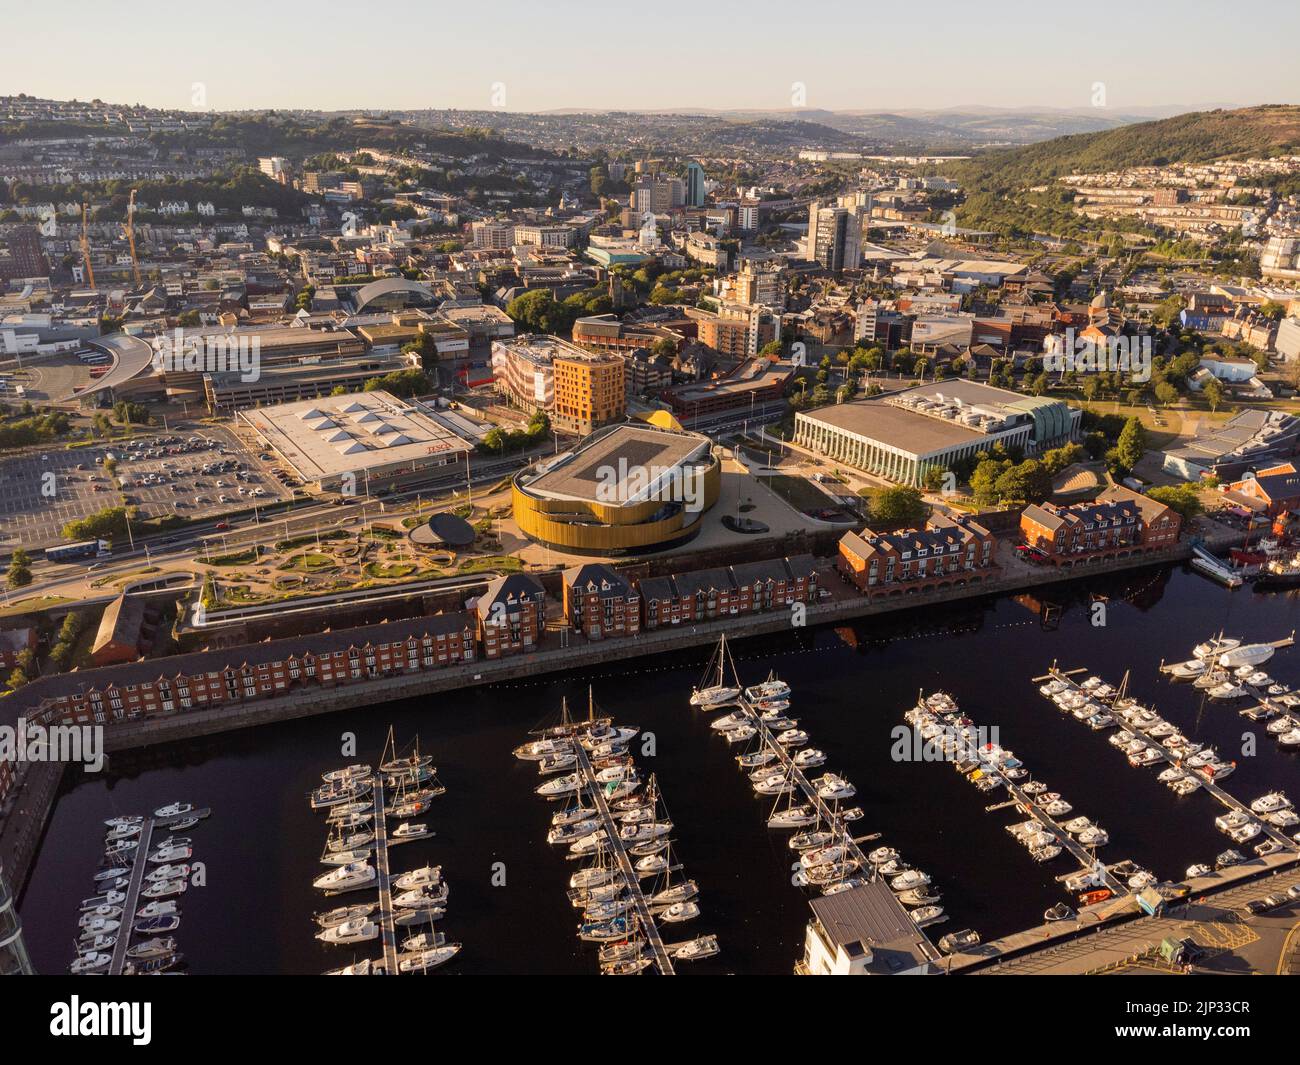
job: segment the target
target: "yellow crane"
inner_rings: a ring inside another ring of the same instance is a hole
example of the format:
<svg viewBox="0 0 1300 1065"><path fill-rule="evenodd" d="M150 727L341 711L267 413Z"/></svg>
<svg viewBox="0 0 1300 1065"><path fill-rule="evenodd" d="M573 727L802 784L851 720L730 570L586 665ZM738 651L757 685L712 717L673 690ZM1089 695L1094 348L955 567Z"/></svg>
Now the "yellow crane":
<svg viewBox="0 0 1300 1065"><path fill-rule="evenodd" d="M91 260L90 247L88 235L88 204L83 201L82 208L82 224L80 242L80 246L83 259L83 264L88 285L92 290L96 288Z"/></svg>
<svg viewBox="0 0 1300 1065"><path fill-rule="evenodd" d="M133 284L137 290L140 286L140 274L137 255L133 219L135 208L136 189L130 191L125 230L128 239L133 271Z"/></svg>

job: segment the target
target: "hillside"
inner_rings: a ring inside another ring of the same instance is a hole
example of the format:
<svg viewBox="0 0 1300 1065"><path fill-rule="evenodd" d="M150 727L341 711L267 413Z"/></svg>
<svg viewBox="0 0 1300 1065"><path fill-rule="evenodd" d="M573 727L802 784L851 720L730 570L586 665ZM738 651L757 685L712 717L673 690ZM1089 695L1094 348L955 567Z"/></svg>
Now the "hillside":
<svg viewBox="0 0 1300 1065"><path fill-rule="evenodd" d="M988 152L973 159L948 165L943 172L974 192L1006 192L1033 185L1042 184L1072 172L1099 172L1140 165L1158 165L1180 162L1203 162L1230 157L1267 156L1300 150L1300 105L1272 105L1229 111L1194 112L1170 118L1131 125L1107 131L1066 136L1026 146Z"/></svg>

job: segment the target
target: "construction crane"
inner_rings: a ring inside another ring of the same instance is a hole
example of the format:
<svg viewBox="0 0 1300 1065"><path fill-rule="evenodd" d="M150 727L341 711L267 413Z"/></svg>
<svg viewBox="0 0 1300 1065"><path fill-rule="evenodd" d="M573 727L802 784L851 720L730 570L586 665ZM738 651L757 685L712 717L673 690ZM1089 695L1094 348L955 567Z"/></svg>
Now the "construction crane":
<svg viewBox="0 0 1300 1065"><path fill-rule="evenodd" d="M140 274L137 255L133 219L135 208L136 189L132 189L130 193L127 211L127 219L125 229L129 244L133 274L133 285L138 290L140 286Z"/></svg>
<svg viewBox="0 0 1300 1065"><path fill-rule="evenodd" d="M80 245L86 278L89 288L93 290L96 288L91 260L90 247L88 235L88 204L83 201L82 208L82 223Z"/></svg>

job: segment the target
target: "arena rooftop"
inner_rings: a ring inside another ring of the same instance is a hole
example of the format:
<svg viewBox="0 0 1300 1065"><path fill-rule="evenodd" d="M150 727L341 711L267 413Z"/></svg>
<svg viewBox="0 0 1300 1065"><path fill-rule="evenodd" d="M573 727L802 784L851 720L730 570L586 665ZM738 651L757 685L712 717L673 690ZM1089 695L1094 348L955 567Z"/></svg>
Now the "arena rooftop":
<svg viewBox="0 0 1300 1065"><path fill-rule="evenodd" d="M455 422L419 404L411 404L385 391L371 391L306 400L241 412L239 417L304 480L324 490L341 486L347 474L369 479L404 476L459 461L473 446L456 428Z"/></svg>

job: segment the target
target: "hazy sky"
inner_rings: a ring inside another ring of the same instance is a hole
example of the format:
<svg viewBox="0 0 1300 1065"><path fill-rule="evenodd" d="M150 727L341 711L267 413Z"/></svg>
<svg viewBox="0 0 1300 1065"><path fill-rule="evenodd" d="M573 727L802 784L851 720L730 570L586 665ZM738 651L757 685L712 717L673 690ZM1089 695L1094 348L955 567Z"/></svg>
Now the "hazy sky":
<svg viewBox="0 0 1300 1065"><path fill-rule="evenodd" d="M564 108L811 108L879 110L968 106L1088 108L1102 83L1105 105L1116 111L1155 105L1245 104L1300 101L1295 45L1300 38L1300 4L1275 0L1236 7L1197 0L1101 0L1069 5L1010 1L990 6L959 2L695 2L672 4L538 0L338 2L133 2L117 5L96 0L5 0L0 92L201 109L447 107L531 111Z"/></svg>

